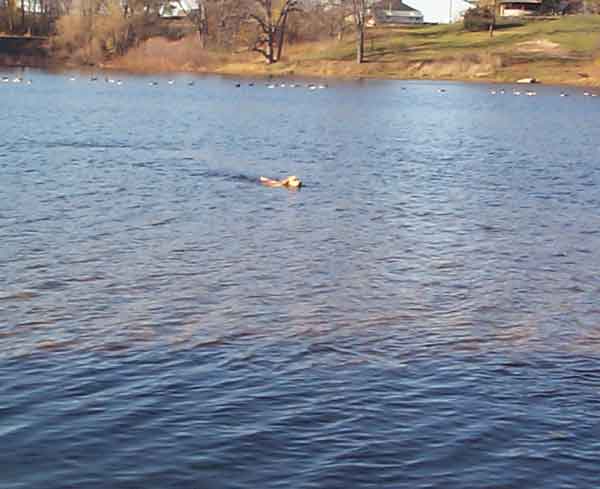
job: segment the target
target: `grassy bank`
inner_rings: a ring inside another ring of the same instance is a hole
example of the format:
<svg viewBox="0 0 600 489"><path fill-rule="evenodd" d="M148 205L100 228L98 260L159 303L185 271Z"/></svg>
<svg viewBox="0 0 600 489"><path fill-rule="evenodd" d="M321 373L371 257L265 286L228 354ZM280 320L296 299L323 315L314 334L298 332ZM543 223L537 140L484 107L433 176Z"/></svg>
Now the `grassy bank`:
<svg viewBox="0 0 600 489"><path fill-rule="evenodd" d="M302 75L306 76L476 80L506 82L526 77L534 77L545 83L600 85L600 16L574 16L547 20L533 21L523 25L499 29L491 39L487 32L466 32L461 25L427 26L412 28L377 28L368 30L366 45L367 50L366 63L358 66L354 61L354 39L350 34L344 40L301 44L287 46L283 61L270 66L266 65L260 56L246 52L234 54L201 50L193 38L172 42L161 39L153 39L130 51L124 56L106 63L104 67L141 71L191 71L253 76L267 76Z"/></svg>

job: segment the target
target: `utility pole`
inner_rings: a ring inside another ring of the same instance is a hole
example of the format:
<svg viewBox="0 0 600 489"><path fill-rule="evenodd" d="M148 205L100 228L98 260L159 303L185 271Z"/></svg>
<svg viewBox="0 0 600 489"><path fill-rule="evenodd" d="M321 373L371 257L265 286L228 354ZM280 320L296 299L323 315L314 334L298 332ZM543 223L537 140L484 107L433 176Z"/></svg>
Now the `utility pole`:
<svg viewBox="0 0 600 489"><path fill-rule="evenodd" d="M453 16L453 0L449 0L449 24L453 23L452 22Z"/></svg>

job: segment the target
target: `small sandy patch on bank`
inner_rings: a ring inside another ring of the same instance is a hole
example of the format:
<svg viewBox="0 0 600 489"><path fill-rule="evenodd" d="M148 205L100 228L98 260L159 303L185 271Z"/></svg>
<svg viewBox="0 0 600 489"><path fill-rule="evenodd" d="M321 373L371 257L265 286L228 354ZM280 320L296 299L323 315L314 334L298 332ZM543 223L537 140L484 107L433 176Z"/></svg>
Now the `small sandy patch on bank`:
<svg viewBox="0 0 600 489"><path fill-rule="evenodd" d="M563 55L567 52L559 44L551 41L547 39L537 39L537 40L522 42L517 44L518 51L522 53L539 53L553 55Z"/></svg>

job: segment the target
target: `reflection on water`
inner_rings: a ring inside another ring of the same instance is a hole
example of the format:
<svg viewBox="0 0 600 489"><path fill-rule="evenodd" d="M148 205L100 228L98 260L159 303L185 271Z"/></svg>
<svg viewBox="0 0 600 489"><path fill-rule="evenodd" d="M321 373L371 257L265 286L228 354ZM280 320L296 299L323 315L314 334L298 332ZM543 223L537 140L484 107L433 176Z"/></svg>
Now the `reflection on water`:
<svg viewBox="0 0 600 489"><path fill-rule="evenodd" d="M488 86L449 84L405 82L338 82L323 90L269 89L262 83L236 88L233 80L211 78L150 86L145 78L123 77L122 87L33 72L31 85L0 85L0 99L8 117L0 119L0 229L2 240L0 251L0 485L5 488L117 487L482 487L593 487L597 480L596 401L599 384L600 206L596 101L575 91L565 100L555 88L541 87L536 98L491 95ZM265 188L257 183L260 175L278 177L297 173L307 185L299 192Z"/></svg>

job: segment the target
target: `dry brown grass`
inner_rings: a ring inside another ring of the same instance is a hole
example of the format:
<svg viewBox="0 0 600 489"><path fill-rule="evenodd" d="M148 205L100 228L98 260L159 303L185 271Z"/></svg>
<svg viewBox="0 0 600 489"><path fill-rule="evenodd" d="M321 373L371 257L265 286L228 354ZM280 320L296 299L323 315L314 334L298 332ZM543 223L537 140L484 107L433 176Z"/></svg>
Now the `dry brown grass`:
<svg viewBox="0 0 600 489"><path fill-rule="evenodd" d="M205 71L214 69L224 62L223 56L216 53L201 49L197 36L189 36L183 39L174 41L163 38L153 38L130 50L123 56L104 64L104 66L142 72L171 71Z"/></svg>

